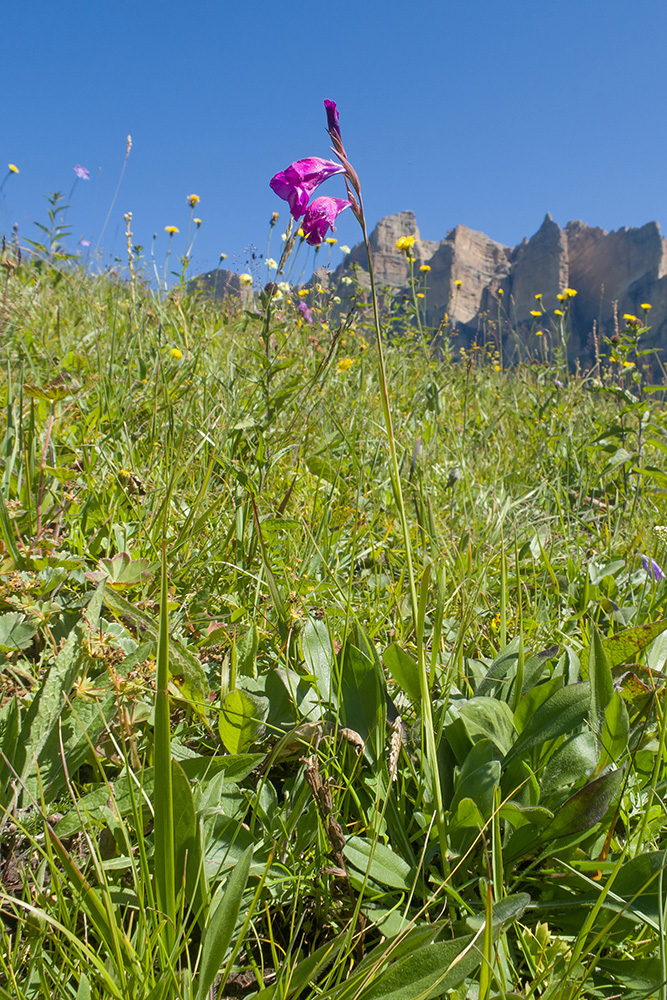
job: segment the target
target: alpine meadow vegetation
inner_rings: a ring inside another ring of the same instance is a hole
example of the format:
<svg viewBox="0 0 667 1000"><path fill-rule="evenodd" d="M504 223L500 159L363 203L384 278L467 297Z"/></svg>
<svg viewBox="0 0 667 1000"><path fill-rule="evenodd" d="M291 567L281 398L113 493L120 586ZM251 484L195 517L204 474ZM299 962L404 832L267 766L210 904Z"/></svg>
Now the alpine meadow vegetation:
<svg viewBox="0 0 667 1000"><path fill-rule="evenodd" d="M165 263L136 245L126 213L127 267L100 268L87 240L70 253L66 198L52 194L36 240L4 237L0 259L0 404L0 996L13 1000L222 1000L391 1000L620 997L667 1000L667 733L665 701L667 642L667 417L661 356L642 347L652 308L624 317L589 371L568 363L568 307L577 290L562 289L559 314L547 318L537 289L530 349L503 333L503 309L471 345L447 318L436 332L425 323L430 267L415 268L410 236L396 246L410 261L412 297L397 304L376 286L359 179L344 147L337 106L324 102L334 159L302 158L273 176L270 189L290 207L281 247L270 257L275 211L265 258L239 276L237 294L209 298L187 279L201 198L188 194L189 219L166 227ZM349 207L368 251L368 282L351 269L352 306L342 310L320 270L305 285L295 278L301 246L340 252L328 231ZM317 193L322 183L345 185L345 199ZM169 272L180 237L187 248ZM0 190L20 172L11 164ZM89 176L77 163L75 184Z"/></svg>

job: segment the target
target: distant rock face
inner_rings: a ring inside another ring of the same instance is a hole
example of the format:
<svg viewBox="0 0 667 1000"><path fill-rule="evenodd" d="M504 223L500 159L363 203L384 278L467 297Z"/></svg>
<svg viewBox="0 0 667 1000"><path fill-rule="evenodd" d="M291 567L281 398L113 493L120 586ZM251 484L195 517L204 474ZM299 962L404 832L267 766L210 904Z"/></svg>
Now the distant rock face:
<svg viewBox="0 0 667 1000"><path fill-rule="evenodd" d="M614 331L615 317L630 313L642 317L642 303L653 305L648 320L652 328L647 344L667 347L667 243L657 223L610 232L573 220L562 230L548 213L537 233L513 249L460 224L439 242L421 239L414 213L406 211L381 219L370 236L377 282L401 299L411 296L409 259L395 247L398 238L414 235L414 273L419 280L425 277L424 305L428 325L437 329L446 313L459 330L459 343L464 347L496 322L500 305L504 340L511 346L522 340L530 345L531 329L542 326L548 330L561 303L556 296L567 288L576 289L577 295L569 300L571 313L570 354L586 362L595 356L594 329L600 346ZM330 290L342 299L338 310L345 311L355 290L345 279L354 271L363 289L369 286L365 247L359 242L328 277ZM219 269L195 279L199 288L215 289L218 295L240 290L237 274ZM423 275L418 268L426 264L431 269ZM544 318L532 316L544 307ZM319 272L317 278L321 284L325 275Z"/></svg>

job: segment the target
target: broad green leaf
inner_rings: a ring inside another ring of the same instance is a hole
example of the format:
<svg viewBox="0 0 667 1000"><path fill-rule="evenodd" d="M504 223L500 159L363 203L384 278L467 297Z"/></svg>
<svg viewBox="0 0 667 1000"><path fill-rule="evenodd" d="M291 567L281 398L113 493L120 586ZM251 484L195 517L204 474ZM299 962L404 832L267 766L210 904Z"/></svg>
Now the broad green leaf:
<svg viewBox="0 0 667 1000"><path fill-rule="evenodd" d="M31 645L33 639L37 632L37 628L25 619L25 615L17 612L8 612L0 616L0 650L4 652L12 652L27 648Z"/></svg>
<svg viewBox="0 0 667 1000"><path fill-rule="evenodd" d="M659 635L667 629L667 618L653 623L648 623L623 630L615 635L602 639L601 643L610 669L637 661L642 651ZM588 677L588 663L590 652L590 646L580 652L581 675L584 680Z"/></svg>
<svg viewBox="0 0 667 1000"><path fill-rule="evenodd" d="M349 838L344 849L344 854L347 860L356 868L364 874L368 873L371 879L381 884L400 889L409 890L413 887L416 879L416 874L404 860L388 847L377 842L374 849L370 841L355 836Z"/></svg>
<svg viewBox="0 0 667 1000"><path fill-rule="evenodd" d="M476 686L475 694L479 696L491 695L492 697L498 695L502 687L501 682L510 671L515 672L518 659L520 644L520 640L517 636L500 652L489 667L485 675Z"/></svg>
<svg viewBox="0 0 667 1000"><path fill-rule="evenodd" d="M476 696L458 705L459 712L468 733L473 740L480 736L486 737L494 743L503 754L507 754L516 736L512 711L507 704L492 697L484 697Z"/></svg>
<svg viewBox="0 0 667 1000"><path fill-rule="evenodd" d="M560 807L551 823L542 831L541 840L546 841L585 831L601 820L620 795L624 778L624 769L619 769L608 773L592 781L576 792Z"/></svg>
<svg viewBox="0 0 667 1000"><path fill-rule="evenodd" d="M593 640L589 650L588 669L591 695L589 715L592 731L599 735L603 726L605 710L611 699L613 691L613 681L611 672L597 628L593 623Z"/></svg>
<svg viewBox="0 0 667 1000"><path fill-rule="evenodd" d="M230 754L241 754L258 738L269 710L269 704L268 699L254 695L240 689L235 689L226 695L221 706L219 717L219 731L223 744Z"/></svg>
<svg viewBox="0 0 667 1000"><path fill-rule="evenodd" d="M449 941L437 943L417 949L414 953L403 959L395 962L372 982L358 993L359 1000L427 1000L432 997L441 996L461 983L475 971L481 963L482 954L473 934Z"/></svg>
<svg viewBox="0 0 667 1000"><path fill-rule="evenodd" d="M259 644L259 633L256 624L253 624L249 631L241 638L234 643L233 651L233 655L236 659L236 665L238 676L255 677L257 672L255 662L257 652Z"/></svg>
<svg viewBox="0 0 667 1000"><path fill-rule="evenodd" d="M336 693L332 680L332 668L335 657L328 629L324 621L308 618L300 634L301 649L307 671L316 678L318 690L325 703L336 703Z"/></svg>
<svg viewBox="0 0 667 1000"><path fill-rule="evenodd" d="M217 893L211 905L212 916L205 929L202 947L202 957L196 996L197 1000L204 1000L220 969L233 937L249 873L253 850L252 844L244 852L232 871L224 890Z"/></svg>
<svg viewBox="0 0 667 1000"><path fill-rule="evenodd" d="M421 701L421 693L418 666L415 660L396 643L394 643L385 649L382 655L382 661L396 683L399 687L415 704L419 705Z"/></svg>
<svg viewBox="0 0 667 1000"><path fill-rule="evenodd" d="M558 790L581 781L593 773L597 762L597 741L595 735L591 732L586 730L567 740L550 758L540 777L540 785L544 796L550 792Z"/></svg>
<svg viewBox="0 0 667 1000"><path fill-rule="evenodd" d="M628 902L628 913L640 919L648 919L653 927L659 927L660 918L660 905L664 906L667 902L667 872L665 868L666 859L664 851L656 851L639 855L624 864L614 883L614 892ZM659 899L660 876L662 871L662 900Z"/></svg>
<svg viewBox="0 0 667 1000"><path fill-rule="evenodd" d="M590 702L590 688L588 684L580 683L562 688L556 691L540 706L525 727L507 755L504 762L505 769L512 760L525 754L531 749L573 731L582 723L588 714ZM533 689L527 697L537 689Z"/></svg>
<svg viewBox="0 0 667 1000"><path fill-rule="evenodd" d="M149 568L150 564L148 559L134 559L126 552L121 552L109 558L105 557L99 560L97 571L85 574L87 578L94 582L105 581L108 587L119 590L134 586L139 586L153 575Z"/></svg>
<svg viewBox="0 0 667 1000"><path fill-rule="evenodd" d="M376 654L363 630L358 627L351 632L340 654L342 716L345 727L359 734L364 741L366 754L375 765L383 757L386 714L385 684L381 668L376 661Z"/></svg>

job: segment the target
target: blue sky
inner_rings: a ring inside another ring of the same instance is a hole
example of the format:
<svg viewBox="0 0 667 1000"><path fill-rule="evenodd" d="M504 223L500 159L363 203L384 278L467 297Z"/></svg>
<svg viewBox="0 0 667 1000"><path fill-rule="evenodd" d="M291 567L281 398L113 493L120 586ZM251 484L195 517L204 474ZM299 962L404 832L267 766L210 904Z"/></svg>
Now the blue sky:
<svg viewBox="0 0 667 1000"><path fill-rule="evenodd" d="M91 181L76 184L69 216L73 250L80 236L96 245L118 181L128 133L134 140L120 192L102 242L106 260L123 253L123 212L132 211L134 239L148 250L156 232L155 258L162 269L167 247L166 225L179 226L171 261L184 252L189 212L185 196L197 193L202 226L194 246L192 274L214 267L223 251L228 266L265 275L249 255L265 253L270 214L278 209L285 224L288 208L267 187L271 175L298 157L329 154L322 99L337 100L347 152L360 175L370 227L385 215L412 208L424 238L439 239L461 222L511 246L537 231L547 210L562 225L574 217L609 230L657 219L667 231L667 3L655 0L469 0L465 3L343 0L333 3L206 0L120 0L116 3L30 0L6 6L2 16L2 128L0 132L0 180L9 161L20 167L0 193L0 231L7 233L16 220L23 238L35 237L34 221L44 222L47 191L70 192L76 162L90 169ZM341 217L336 235L342 244L358 242L358 226L349 212ZM325 192L344 197L342 182L333 177Z"/></svg>

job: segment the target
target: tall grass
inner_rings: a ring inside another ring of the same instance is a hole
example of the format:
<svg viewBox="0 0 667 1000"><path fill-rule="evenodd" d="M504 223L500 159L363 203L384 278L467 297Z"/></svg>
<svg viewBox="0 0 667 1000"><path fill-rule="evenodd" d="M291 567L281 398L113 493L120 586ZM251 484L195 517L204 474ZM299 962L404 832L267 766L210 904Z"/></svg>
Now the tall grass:
<svg viewBox="0 0 667 1000"><path fill-rule="evenodd" d="M214 303L186 293L158 295L109 275L93 279L72 267L6 254L0 311L3 349L1 463L0 774L2 862L0 988L7 997L352 997L664 995L665 581L641 557L665 566L664 545L651 529L664 521L666 422L659 392L646 396L611 357L594 376L562 378L559 359L511 368L483 351L443 358L421 337L386 340L380 371L366 307L341 324L326 293L312 293L313 324L296 309L296 297ZM436 771L429 768L420 733L429 712ZM643 393L620 413L619 393ZM386 408L390 407L394 451L388 449Z"/></svg>

